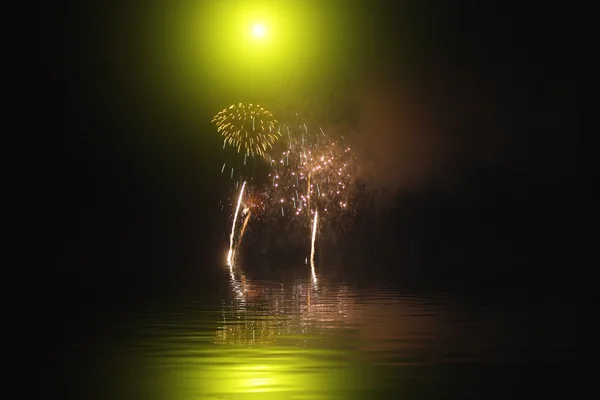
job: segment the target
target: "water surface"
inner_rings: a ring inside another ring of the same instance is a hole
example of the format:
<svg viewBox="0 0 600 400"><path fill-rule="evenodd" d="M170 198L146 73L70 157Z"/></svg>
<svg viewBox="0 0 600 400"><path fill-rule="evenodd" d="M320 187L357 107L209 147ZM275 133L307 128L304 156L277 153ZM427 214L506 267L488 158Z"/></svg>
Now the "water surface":
<svg viewBox="0 0 600 400"><path fill-rule="evenodd" d="M319 267L281 268L265 280L241 266L223 267L214 293L200 290L166 301L151 298L104 328L102 344L69 346L68 352L74 393L85 399L328 399L449 398L512 398L569 389L563 382L565 369L574 364L574 318L564 304L546 299L533 299L504 307L483 303L474 303L458 293L386 282L363 284L320 274Z"/></svg>

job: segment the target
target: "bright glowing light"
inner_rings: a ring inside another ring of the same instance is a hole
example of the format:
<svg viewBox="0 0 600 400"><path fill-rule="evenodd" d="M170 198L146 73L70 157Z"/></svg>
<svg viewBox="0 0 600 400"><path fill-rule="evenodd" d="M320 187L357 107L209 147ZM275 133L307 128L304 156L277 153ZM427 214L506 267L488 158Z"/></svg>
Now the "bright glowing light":
<svg viewBox="0 0 600 400"><path fill-rule="evenodd" d="M267 30L265 25L263 24L254 24L252 27L252 35L256 38L262 38L266 36Z"/></svg>

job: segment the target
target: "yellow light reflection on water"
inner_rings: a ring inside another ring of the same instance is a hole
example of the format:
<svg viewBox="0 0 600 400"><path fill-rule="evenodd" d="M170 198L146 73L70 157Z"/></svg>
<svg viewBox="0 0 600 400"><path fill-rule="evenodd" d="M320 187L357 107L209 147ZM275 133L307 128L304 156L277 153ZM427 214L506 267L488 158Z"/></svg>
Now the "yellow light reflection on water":
<svg viewBox="0 0 600 400"><path fill-rule="evenodd" d="M334 394L344 399L343 393L355 393L361 390L363 373L358 363L351 363L346 352L301 347L292 350L283 346L268 345L251 348L240 348L236 346L219 346L218 351L181 350L179 355L160 359L160 369L153 369L155 376L147 381L147 386L159 387L169 399L182 400L203 398L236 399L276 399L309 398L317 399L330 398Z"/></svg>
<svg viewBox="0 0 600 400"><path fill-rule="evenodd" d="M179 357L173 357L170 363L178 367L171 384L180 389L186 387L186 392L221 398L250 399L279 399L296 398L329 399L332 394L351 393L357 393L364 382L365 371L360 372L361 364L356 362L356 352L330 345L332 338L324 336L319 330L333 328L347 317L343 293L336 292L332 297L341 299L337 305L331 304L332 293L323 292L325 302L320 304L313 264L307 275L306 282L296 282L293 287L282 287L281 291L264 291L251 280L247 280L240 266L229 266L231 288L234 295L231 307L225 303L222 317L213 336L214 347L205 347L201 349L182 348ZM260 299L269 310L247 309L241 304L251 304ZM289 312L291 299L297 312Z"/></svg>

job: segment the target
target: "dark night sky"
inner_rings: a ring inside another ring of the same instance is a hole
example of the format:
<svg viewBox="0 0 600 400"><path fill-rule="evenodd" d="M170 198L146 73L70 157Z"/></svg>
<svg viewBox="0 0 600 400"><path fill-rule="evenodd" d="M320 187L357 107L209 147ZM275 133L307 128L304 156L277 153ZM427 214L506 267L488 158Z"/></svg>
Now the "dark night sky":
<svg viewBox="0 0 600 400"><path fill-rule="evenodd" d="M356 7L352 15L361 15L363 33L353 33L359 40L341 50L348 62L328 89L334 97L343 92L344 113L352 119L373 124L373 130L385 135L387 125L404 115L418 127L400 141L392 129L385 138L387 151L403 157L375 156L392 166L392 176L381 176L381 166L368 171L375 185L405 193L387 213L405 226L393 238L425 265L438 265L442 259L462 260L466 255L449 254L449 248L476 247L480 253L497 252L499 237L513 250L499 262L509 270L537 259L549 260L548 247L563 244L566 209L574 192L576 134L578 130L575 78L579 60L574 50L573 11L549 5L529 6L522 2L445 1L435 2L373 2L360 6L347 1L344 7ZM213 85L201 102L172 116L158 95L143 84L146 78L161 71L145 67L148 42L137 42L158 7L131 3L69 4L46 3L37 8L39 20L31 33L35 43L23 56L31 58L20 94L26 109L23 151L18 171L20 215L25 216L17 235L22 243L21 262L57 280L135 281L142 273L157 281L170 276L175 268L190 269L224 239L222 217L217 206L229 184L220 177L220 141L216 133L210 139L210 124L195 126L191 121L210 117L229 96ZM449 245L446 238L458 236L465 240ZM407 114L406 104L423 106ZM473 239L484 236L490 240L474 245ZM200 143L193 138L198 131L206 137ZM369 148L375 155L382 149Z"/></svg>

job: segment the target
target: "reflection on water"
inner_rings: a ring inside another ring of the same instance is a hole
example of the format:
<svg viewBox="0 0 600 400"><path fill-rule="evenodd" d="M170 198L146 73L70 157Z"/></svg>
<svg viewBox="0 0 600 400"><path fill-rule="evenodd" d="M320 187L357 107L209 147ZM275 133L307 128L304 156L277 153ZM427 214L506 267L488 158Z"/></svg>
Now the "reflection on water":
<svg viewBox="0 0 600 400"><path fill-rule="evenodd" d="M355 306L348 285L325 286L319 287L313 263L309 276L304 279L295 279L288 281L273 282L259 281L255 282L247 279L243 271L238 270L238 278L235 273L235 267L230 268L230 283L234 296L223 307L222 326L217 330L215 343L224 344L238 344L251 345L261 343L270 343L288 338L296 338L298 334L303 345L315 336L322 342L327 330L344 328Z"/></svg>
<svg viewBox="0 0 600 400"><path fill-rule="evenodd" d="M131 318L128 339L120 346L113 345L105 370L96 361L90 374L97 377L111 371L110 385L99 386L94 379L86 381L84 390L107 395L93 398L198 399L315 399L427 398L504 395L513 394L510 388L521 379L515 373L524 363L541 364L550 360L570 360L572 350L556 332L565 323L557 308L552 319L529 308L503 313L483 308L467 308L457 297L444 293L380 285L364 286L331 280L317 274L319 270L310 266L280 274L279 279L255 280L238 266L230 266L223 276L221 293L217 299L192 299L171 305L149 305L147 310Z"/></svg>

